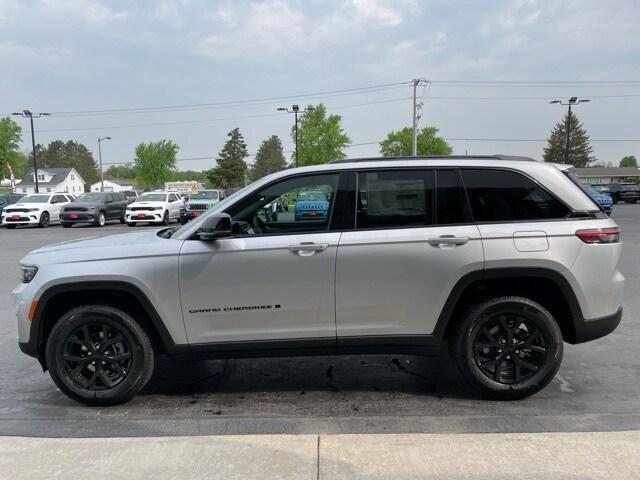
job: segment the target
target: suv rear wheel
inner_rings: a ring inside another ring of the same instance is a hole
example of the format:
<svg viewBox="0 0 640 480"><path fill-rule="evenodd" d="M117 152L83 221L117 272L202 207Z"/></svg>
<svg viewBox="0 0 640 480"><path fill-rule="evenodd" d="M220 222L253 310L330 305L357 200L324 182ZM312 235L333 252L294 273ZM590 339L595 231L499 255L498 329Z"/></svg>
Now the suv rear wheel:
<svg viewBox="0 0 640 480"><path fill-rule="evenodd" d="M131 316L119 309L103 305L87 305L72 309L61 317L52 330L47 340L46 349L46 361L52 379L65 394L82 403L93 406L103 406L123 403L131 399L148 383L153 373L155 365L155 354L150 338L144 330Z"/></svg>
<svg viewBox="0 0 640 480"><path fill-rule="evenodd" d="M456 333L450 340L450 350L455 362L468 382L485 396L499 400L511 400L524 398L538 392L551 381L560 367L563 351L562 334L554 318L549 311L539 304L529 299L515 296L492 298L473 307L467 312Z"/></svg>

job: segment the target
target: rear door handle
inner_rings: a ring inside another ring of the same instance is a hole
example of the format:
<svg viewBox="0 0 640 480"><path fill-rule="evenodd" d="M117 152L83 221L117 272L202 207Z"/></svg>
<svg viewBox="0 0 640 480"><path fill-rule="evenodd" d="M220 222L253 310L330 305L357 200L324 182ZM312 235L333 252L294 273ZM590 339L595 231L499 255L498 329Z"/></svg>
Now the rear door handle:
<svg viewBox="0 0 640 480"><path fill-rule="evenodd" d="M463 245L469 242L470 238L468 237L458 237L451 235L441 235L443 236L429 238L428 241L432 246L442 247L447 246L456 246Z"/></svg>
<svg viewBox="0 0 640 480"><path fill-rule="evenodd" d="M302 242L303 243L293 245L289 245L289 250L293 252L297 253L302 256L307 256L312 255L316 252L322 251L328 248L329 244L325 243Z"/></svg>

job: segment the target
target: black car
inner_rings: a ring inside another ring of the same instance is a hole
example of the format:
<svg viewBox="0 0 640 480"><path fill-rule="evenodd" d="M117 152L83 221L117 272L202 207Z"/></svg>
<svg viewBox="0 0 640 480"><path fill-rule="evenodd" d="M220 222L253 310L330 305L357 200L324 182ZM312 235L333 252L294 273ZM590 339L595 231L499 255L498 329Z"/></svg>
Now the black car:
<svg viewBox="0 0 640 480"><path fill-rule="evenodd" d="M122 223L125 223L125 214L128 203L126 196L122 193L94 192L83 194L63 208L60 214L60 221L63 227L67 228L76 223L89 223L101 227L105 225L107 221L114 220L118 220Z"/></svg>
<svg viewBox="0 0 640 480"><path fill-rule="evenodd" d="M18 202L25 194L13 193L9 193L5 194L0 194L0 215L5 207L13 204Z"/></svg>
<svg viewBox="0 0 640 480"><path fill-rule="evenodd" d="M138 194L135 190L129 190L121 192L126 198L129 204L135 202L139 195Z"/></svg>
<svg viewBox="0 0 640 480"><path fill-rule="evenodd" d="M614 204L623 201L626 203L637 203L640 199L640 186L636 184L608 183L598 191L611 197Z"/></svg>

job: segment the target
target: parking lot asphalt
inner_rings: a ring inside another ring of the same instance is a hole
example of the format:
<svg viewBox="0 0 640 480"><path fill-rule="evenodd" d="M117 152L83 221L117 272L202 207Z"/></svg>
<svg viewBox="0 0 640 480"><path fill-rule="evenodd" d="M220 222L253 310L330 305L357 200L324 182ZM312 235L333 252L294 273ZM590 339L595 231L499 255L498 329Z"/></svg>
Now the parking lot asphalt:
<svg viewBox="0 0 640 480"><path fill-rule="evenodd" d="M60 393L35 360L20 353L16 341L16 328L10 292L18 280L17 261L29 251L42 245L88 236L127 232L129 228L115 223L101 229L90 227L0 230L0 426L0 435L57 436L73 437L312 433L407 433L554 432L640 430L640 326L637 318L640 311L640 205L617 205L612 216L623 229L624 248L620 268L626 277L625 312L621 326L610 336L584 345L566 345L563 364L553 382L542 392L526 400L511 402L483 401L467 388L444 352L434 359L394 355L259 359L183 362L161 359L156 377L141 394L125 405L107 408L90 408L79 405Z"/></svg>

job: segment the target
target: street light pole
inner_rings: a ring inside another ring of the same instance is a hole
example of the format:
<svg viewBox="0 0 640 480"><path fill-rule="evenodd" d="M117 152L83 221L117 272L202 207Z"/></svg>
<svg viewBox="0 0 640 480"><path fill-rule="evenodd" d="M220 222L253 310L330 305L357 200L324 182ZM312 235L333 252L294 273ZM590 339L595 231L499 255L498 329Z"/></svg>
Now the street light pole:
<svg viewBox="0 0 640 480"><path fill-rule="evenodd" d="M299 105L292 105L291 109L284 107L278 107L276 111L284 111L288 113L293 113L295 117L294 131L295 133L295 163L296 169L299 165L298 156L298 113L300 112ZM313 107L309 106L302 110L302 114L313 110Z"/></svg>
<svg viewBox="0 0 640 480"><path fill-rule="evenodd" d="M39 118L42 116L48 116L51 114L40 112L42 113L35 114L28 110L23 110L23 112L15 112L11 115L17 116L21 116L24 118L29 118L30 122L32 142L33 154L34 167L35 187L35 193L39 193L39 185L38 174L37 157L35 139L33 118Z"/></svg>
<svg viewBox="0 0 640 480"><path fill-rule="evenodd" d="M411 155L414 157L417 156L417 132L418 122L421 116L419 112L423 105L423 102L418 103L417 98L417 87L421 85L427 85L427 80L423 78L421 79L417 78L412 80L413 88L412 118L412 151Z"/></svg>
<svg viewBox="0 0 640 480"><path fill-rule="evenodd" d="M564 156L564 160L565 164L569 164L570 142L571 115L573 105L578 105L582 103L586 103L592 101L589 99L581 99L577 97L570 97L566 103L564 103L560 100L554 100L548 103L553 104L558 104L564 106L568 106L568 112L566 126L566 139Z"/></svg>
<svg viewBox="0 0 640 480"><path fill-rule="evenodd" d="M102 163L101 146L101 142L104 140L111 140L111 136L105 136L107 137L98 138L99 156L100 177L101 181L101 192L104 192L104 180Z"/></svg>

